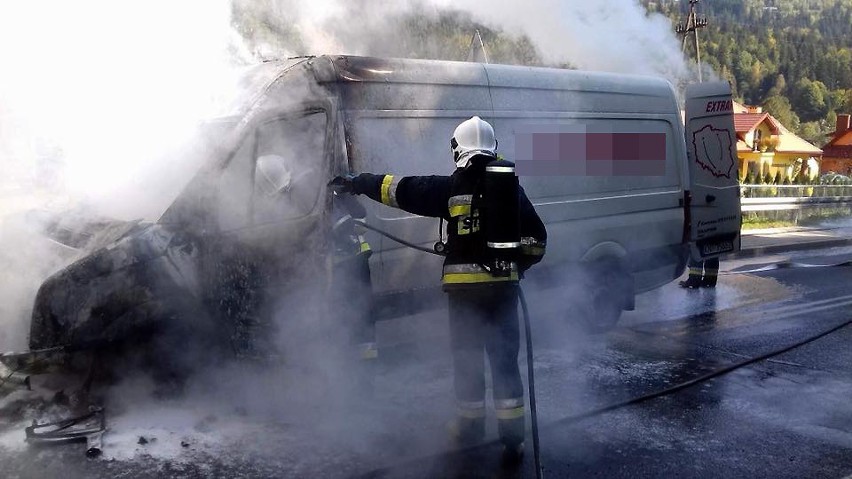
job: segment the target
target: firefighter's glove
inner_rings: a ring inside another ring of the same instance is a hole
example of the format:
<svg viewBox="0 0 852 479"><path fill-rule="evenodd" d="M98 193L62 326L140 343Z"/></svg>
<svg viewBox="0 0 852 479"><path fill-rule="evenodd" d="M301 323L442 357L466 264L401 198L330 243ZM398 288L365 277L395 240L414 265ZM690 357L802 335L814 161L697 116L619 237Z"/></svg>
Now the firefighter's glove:
<svg viewBox="0 0 852 479"><path fill-rule="evenodd" d="M338 176L332 179L328 184L328 185L334 193L341 194L347 193L350 194L356 194L354 184L354 179L357 177L353 175L349 175L345 176Z"/></svg>

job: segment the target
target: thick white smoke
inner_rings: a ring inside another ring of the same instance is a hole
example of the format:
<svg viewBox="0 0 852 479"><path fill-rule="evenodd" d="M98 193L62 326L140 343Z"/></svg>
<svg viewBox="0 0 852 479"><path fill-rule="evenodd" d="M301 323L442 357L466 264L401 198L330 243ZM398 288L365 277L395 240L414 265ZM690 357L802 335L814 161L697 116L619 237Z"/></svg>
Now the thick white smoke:
<svg viewBox="0 0 852 479"><path fill-rule="evenodd" d="M667 76L670 80L679 80L690 74L671 24L668 19L659 14L648 15L637 0L601 0L579 1L539 0L522 4L508 0L488 2L487 8L478 0L436 0L471 12L486 22L502 26L506 31L522 31L530 37L543 54L546 61L555 63L568 62L582 69Z"/></svg>
<svg viewBox="0 0 852 479"><path fill-rule="evenodd" d="M69 259L65 252L33 241L28 223L6 216L35 208L86 205L99 214L124 219L145 218L154 221L189 178L194 167L166 154L187 137L197 122L215 109L215 95L229 84L239 66L264 57L332 53L407 56L405 31L397 20L410 11L432 16L449 11L461 11L472 20L515 36L528 35L547 64L568 64L587 69L664 75L677 82L689 74L670 25L663 17L647 16L635 0L592 0L583 2L550 0L524 2L468 0L391 1L299 0L152 0L145 2L33 0L0 5L0 193L0 351L25 347L31 306L39 283ZM317 378L315 374L248 374L225 371L222 377L232 380L203 388L203 393L227 403L252 403L248 413L281 410L286 401L309 402L315 398L308 394L336 377ZM450 404L449 366L442 363L442 369L394 372L391 382L401 391L420 386ZM442 412L424 400L417 421L437 423ZM112 399L128 408L141 393L125 387ZM133 432L121 436L121 428L113 429L113 442L134 441ZM399 393L397 412L408 412L407 396ZM165 426L185 427L168 416L157 412ZM132 415L116 416L118 426ZM432 58L442 58L443 52L436 50ZM152 424L151 416L138 421ZM121 398L122 390L134 398Z"/></svg>
<svg viewBox="0 0 852 479"><path fill-rule="evenodd" d="M469 16L473 21L515 36L526 35L531 39L546 63L556 65L569 64L582 69L665 76L676 84L692 78L693 74L682 53L672 23L661 14L648 14L637 0L597 0L583 1L537 0L523 3L509 0L486 1L478 0L454 0L354 1L330 0L307 2L287 0L250 2L237 0L236 5L244 7L253 16L277 22L296 40L284 47L267 42L264 36L249 36L249 41L256 41L254 49L269 55L335 53L405 56L405 32L400 33L394 23L401 15L415 11L423 15L435 15L441 12L459 12Z"/></svg>
<svg viewBox="0 0 852 479"><path fill-rule="evenodd" d="M53 199L60 190L76 200L89 200L113 215L132 217L155 217L158 195L137 196L140 177L157 175L161 181L173 178L174 158L162 158L162 153L186 137L196 121L209 111L214 93L232 72L239 45L230 26L230 10L228 0L170 2L163 0L136 2L34 0L30 2L4 2L0 8L0 61L4 72L0 79L0 152L4 174L0 181L4 190L24 190L30 193L40 188Z"/></svg>

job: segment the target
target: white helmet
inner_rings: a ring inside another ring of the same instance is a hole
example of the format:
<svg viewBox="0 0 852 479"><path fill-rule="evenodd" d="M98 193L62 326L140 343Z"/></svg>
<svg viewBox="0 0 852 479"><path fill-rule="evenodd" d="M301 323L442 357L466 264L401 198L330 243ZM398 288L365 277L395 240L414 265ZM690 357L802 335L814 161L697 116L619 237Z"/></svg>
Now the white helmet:
<svg viewBox="0 0 852 479"><path fill-rule="evenodd" d="M451 142L451 146L453 153L454 162L458 168L466 168L471 158L478 154L482 154L492 156L496 156L497 141L496 142L494 131L491 125L476 115L458 125L454 132Z"/></svg>

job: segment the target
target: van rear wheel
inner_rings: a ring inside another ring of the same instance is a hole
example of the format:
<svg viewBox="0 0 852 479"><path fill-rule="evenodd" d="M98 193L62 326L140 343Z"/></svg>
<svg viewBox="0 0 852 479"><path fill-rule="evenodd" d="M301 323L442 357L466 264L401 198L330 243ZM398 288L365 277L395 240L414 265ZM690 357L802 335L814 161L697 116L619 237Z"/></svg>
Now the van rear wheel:
<svg viewBox="0 0 852 479"><path fill-rule="evenodd" d="M580 295L569 310L568 320L576 323L584 330L593 334L601 334L613 329L619 320L623 310L629 308L632 303L633 286L632 278L621 263L616 260L598 261L586 269L585 294Z"/></svg>
<svg viewBox="0 0 852 479"><path fill-rule="evenodd" d="M616 300L611 295L607 295L601 290L584 299L578 301L569 309L568 316L569 321L574 322L587 332L594 334L602 334L614 328L620 318L622 312L621 301Z"/></svg>

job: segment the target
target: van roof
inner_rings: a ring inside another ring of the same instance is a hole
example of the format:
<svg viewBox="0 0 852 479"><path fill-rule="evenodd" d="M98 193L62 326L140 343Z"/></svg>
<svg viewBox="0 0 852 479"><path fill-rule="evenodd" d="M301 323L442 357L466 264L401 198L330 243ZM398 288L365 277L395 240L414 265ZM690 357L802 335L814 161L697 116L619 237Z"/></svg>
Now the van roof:
<svg viewBox="0 0 852 479"><path fill-rule="evenodd" d="M576 111L669 112L678 110L677 103L672 86L666 79L659 77L538 67L517 66L450 61L368 57L341 55L325 55L314 57L306 57L269 61L257 67L256 79L268 86L294 67L300 66L319 83L332 83L367 86L376 84L421 85L490 86L497 102L499 96L503 108L508 110L549 109L558 103L561 110L566 108ZM533 97L518 94L518 90L548 92L553 93ZM381 103L383 109L392 107ZM382 98L381 94L372 100Z"/></svg>
<svg viewBox="0 0 852 479"><path fill-rule="evenodd" d="M550 68L448 61L346 56L326 56L334 66L333 76L317 77L319 82L371 82L394 83L423 83L485 85L489 84L493 87L594 91L600 93L610 93L662 97L672 97L672 86L666 79L659 77Z"/></svg>

